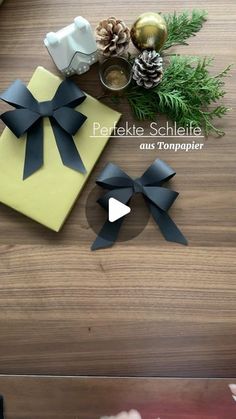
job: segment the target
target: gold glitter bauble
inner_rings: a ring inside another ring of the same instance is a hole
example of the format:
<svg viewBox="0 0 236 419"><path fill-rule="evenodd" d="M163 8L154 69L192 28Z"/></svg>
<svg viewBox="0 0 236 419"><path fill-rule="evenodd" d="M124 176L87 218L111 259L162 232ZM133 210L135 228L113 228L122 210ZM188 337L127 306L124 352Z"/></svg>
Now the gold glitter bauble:
<svg viewBox="0 0 236 419"><path fill-rule="evenodd" d="M151 12L147 12L140 15L134 23L131 29L131 38L133 43L137 49L141 50L148 49L152 49L158 51L162 48L167 38L167 27L166 23L164 19L160 14Z"/></svg>

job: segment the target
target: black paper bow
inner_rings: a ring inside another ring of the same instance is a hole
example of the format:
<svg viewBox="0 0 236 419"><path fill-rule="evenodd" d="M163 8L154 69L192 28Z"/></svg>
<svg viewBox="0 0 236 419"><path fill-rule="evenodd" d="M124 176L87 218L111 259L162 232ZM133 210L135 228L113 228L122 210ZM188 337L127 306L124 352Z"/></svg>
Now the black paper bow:
<svg viewBox="0 0 236 419"><path fill-rule="evenodd" d="M86 172L85 168L74 142L73 137L88 117L72 109L79 105L86 99L86 95L82 92L76 84L70 80L66 79L59 86L52 100L42 102L38 102L29 90L20 80L16 80L7 90L0 95L0 99L15 107L15 110L5 112L1 117L3 121L18 138L27 132L27 138L25 156L23 179L25 179L39 169L43 164L43 121L44 117L49 117L59 152L64 165L82 173Z"/></svg>
<svg viewBox="0 0 236 419"><path fill-rule="evenodd" d="M134 180L130 177L116 165L109 163L102 172L96 182L100 186L105 189L110 190L97 202L108 212L109 199L114 198L126 205L135 193L142 193L143 196L149 208L150 212L156 223L159 227L164 237L168 241L175 242L186 245L188 244L186 239L172 220L167 212L172 205L179 194L176 192L160 186L165 182L172 178L176 173L164 161L157 159L144 173L141 177ZM114 222L106 221L99 233L91 248L93 250L109 247L113 245L116 240L123 221L123 217Z"/></svg>

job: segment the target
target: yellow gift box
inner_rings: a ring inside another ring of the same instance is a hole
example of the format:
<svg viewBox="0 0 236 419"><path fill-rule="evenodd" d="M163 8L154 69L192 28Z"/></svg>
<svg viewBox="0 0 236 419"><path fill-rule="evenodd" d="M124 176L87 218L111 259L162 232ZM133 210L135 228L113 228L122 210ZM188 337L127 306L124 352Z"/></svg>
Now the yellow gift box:
<svg viewBox="0 0 236 419"><path fill-rule="evenodd" d="M25 180L22 177L25 155L26 136L19 139L6 127L0 140L0 201L3 203L55 231L59 231L79 195L95 164L109 139L109 136L93 137L93 123L96 122L109 129L117 123L121 115L117 112L102 104L88 94L86 100L75 109L87 116L87 119L73 138L87 171L85 175L63 165L60 156L49 119L44 117L44 164L40 169ZM39 102L51 100L62 80L49 72L42 67L38 67L31 78L28 88Z"/></svg>

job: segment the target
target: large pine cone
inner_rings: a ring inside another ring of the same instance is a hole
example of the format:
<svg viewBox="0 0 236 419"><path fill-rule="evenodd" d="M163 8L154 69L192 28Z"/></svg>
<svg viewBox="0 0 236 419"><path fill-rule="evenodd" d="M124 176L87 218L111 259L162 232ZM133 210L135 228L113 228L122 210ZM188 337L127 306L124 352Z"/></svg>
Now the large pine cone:
<svg viewBox="0 0 236 419"><path fill-rule="evenodd" d="M143 87L148 89L158 85L161 81L163 76L163 60L159 53L153 50L149 51L145 49L135 60L133 67L133 78L139 86L143 86Z"/></svg>
<svg viewBox="0 0 236 419"><path fill-rule="evenodd" d="M116 17L110 17L107 19L101 21L98 25L96 29L96 40L98 49L103 55L107 57L115 55L122 55L128 48L130 40L130 33L129 29L123 21L115 18Z"/></svg>

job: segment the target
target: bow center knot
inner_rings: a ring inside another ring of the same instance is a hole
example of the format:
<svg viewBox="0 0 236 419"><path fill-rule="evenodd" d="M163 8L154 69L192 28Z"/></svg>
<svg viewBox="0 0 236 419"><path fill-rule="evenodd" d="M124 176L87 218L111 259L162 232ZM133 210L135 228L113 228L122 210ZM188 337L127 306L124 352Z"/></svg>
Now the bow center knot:
<svg viewBox="0 0 236 419"><path fill-rule="evenodd" d="M142 193L143 191L143 187L140 181L138 180L140 179L137 179L133 181L133 189L134 193Z"/></svg>
<svg viewBox="0 0 236 419"><path fill-rule="evenodd" d="M42 117L50 117L52 116L54 111L53 108L52 101L47 101L43 102L40 102L39 105L39 112Z"/></svg>

